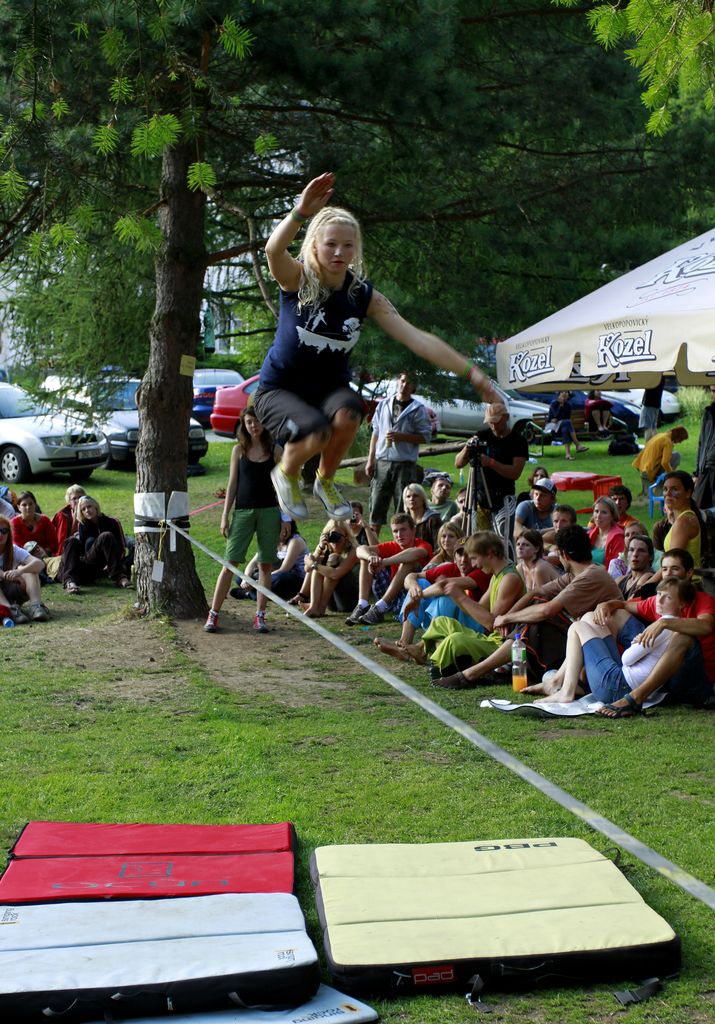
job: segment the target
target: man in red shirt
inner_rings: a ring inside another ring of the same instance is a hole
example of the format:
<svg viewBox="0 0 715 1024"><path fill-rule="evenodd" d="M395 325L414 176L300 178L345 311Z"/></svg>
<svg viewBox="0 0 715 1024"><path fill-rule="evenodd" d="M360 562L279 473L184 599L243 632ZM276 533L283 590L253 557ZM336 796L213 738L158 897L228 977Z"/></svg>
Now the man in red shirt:
<svg viewBox="0 0 715 1024"><path fill-rule="evenodd" d="M408 513L398 513L392 516L390 523L394 541L370 545L359 545L356 552L359 560L359 600L353 612L345 620L347 625L375 625L384 621L385 615L401 599L406 576L411 572L419 572L432 555L432 548L429 543L416 537L414 520ZM379 599L372 608L368 600L371 590Z"/></svg>
<svg viewBox="0 0 715 1024"><path fill-rule="evenodd" d="M655 598L630 601L611 600L598 605L593 615L595 623L610 628L622 648L628 647L636 635L641 634L641 642L648 646L666 628L675 634L661 659L645 681L627 696L600 712L607 717L629 717L640 712L643 703L651 693L663 687L674 703L683 703L701 707L712 704L715 682L715 600L699 590L695 600L684 608L682 617L659 619L655 610ZM685 549L672 549L663 556L661 563L662 576L691 579L694 567L693 559Z"/></svg>

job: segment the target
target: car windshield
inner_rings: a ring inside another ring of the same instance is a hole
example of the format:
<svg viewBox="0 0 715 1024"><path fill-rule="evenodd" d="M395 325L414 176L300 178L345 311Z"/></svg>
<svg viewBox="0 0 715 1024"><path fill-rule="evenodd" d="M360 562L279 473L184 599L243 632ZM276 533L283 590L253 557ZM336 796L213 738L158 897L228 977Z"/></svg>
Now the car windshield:
<svg viewBox="0 0 715 1024"><path fill-rule="evenodd" d="M5 418L31 417L45 414L47 409L31 399L27 393L16 387L2 387L0 391L0 417Z"/></svg>
<svg viewBox="0 0 715 1024"><path fill-rule="evenodd" d="M106 395L102 397L102 406L113 411L129 411L137 409L136 394L140 382L137 380L128 380L119 382L113 385Z"/></svg>
<svg viewBox="0 0 715 1024"><path fill-rule="evenodd" d="M194 376L194 386L238 385L243 382L243 378L237 371L229 370L212 370L205 372L197 371Z"/></svg>

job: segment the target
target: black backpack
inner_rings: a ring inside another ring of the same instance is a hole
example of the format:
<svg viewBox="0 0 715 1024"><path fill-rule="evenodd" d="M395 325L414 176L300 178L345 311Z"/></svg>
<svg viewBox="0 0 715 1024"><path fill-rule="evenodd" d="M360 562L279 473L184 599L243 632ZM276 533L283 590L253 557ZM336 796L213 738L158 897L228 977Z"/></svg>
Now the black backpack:
<svg viewBox="0 0 715 1024"><path fill-rule="evenodd" d="M635 437L632 433L628 433L612 440L609 445L608 452L609 455L634 455L639 453L640 449Z"/></svg>

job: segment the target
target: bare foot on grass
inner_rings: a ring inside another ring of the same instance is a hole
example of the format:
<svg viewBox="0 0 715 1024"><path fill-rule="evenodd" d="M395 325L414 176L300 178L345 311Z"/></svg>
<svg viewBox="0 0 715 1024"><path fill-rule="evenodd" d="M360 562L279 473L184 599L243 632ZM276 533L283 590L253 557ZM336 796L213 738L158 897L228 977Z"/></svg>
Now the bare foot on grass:
<svg viewBox="0 0 715 1024"><path fill-rule="evenodd" d="M382 639L376 637L373 642L377 649L384 653L389 655L401 661L406 662L410 660L409 656L402 645L398 642Z"/></svg>
<svg viewBox="0 0 715 1024"><path fill-rule="evenodd" d="M562 681L556 673L551 674L547 673L540 683L533 684L526 687L520 692L535 695L543 695L547 696L555 694L561 690Z"/></svg>
<svg viewBox="0 0 715 1024"><path fill-rule="evenodd" d="M382 652L403 661L413 660L420 665L426 664L426 652L424 646L421 642L414 644L404 644L399 641L392 641L375 638L374 643L377 648Z"/></svg>
<svg viewBox="0 0 715 1024"><path fill-rule="evenodd" d="M303 608L303 613L305 617L317 619L324 616L324 612L319 609L315 609L310 606Z"/></svg>

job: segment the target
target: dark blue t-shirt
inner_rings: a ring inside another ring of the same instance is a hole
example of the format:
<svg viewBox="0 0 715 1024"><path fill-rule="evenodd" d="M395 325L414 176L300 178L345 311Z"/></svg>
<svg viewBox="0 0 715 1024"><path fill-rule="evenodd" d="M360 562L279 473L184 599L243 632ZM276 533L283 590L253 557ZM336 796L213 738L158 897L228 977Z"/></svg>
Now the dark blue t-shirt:
<svg viewBox="0 0 715 1024"><path fill-rule="evenodd" d="M342 288L331 293L320 306L298 308L298 293L280 291L280 313L274 341L266 356L260 374L259 387L267 389L287 389L315 405L326 395L350 382L349 353L357 343L372 295L373 288L369 282L363 282L351 297L347 293L354 276L348 270Z"/></svg>
<svg viewBox="0 0 715 1024"><path fill-rule="evenodd" d="M549 404L549 420L556 420L560 422L571 419L572 409L571 403L568 400L562 404L556 399Z"/></svg>

